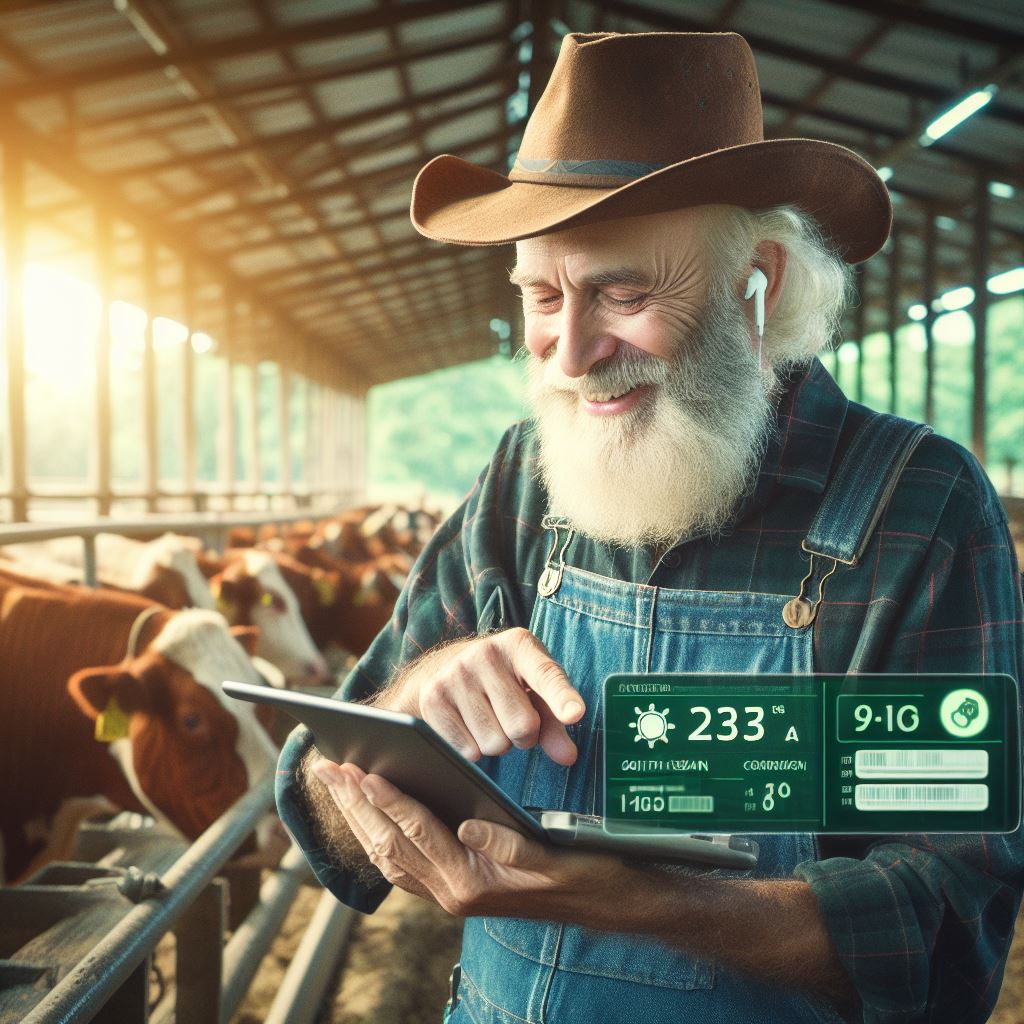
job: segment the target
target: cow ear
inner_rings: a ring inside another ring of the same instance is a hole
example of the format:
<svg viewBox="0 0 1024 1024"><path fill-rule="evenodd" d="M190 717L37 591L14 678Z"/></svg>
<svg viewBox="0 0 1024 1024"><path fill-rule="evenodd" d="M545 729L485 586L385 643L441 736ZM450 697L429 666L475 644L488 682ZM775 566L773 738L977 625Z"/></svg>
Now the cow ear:
<svg viewBox="0 0 1024 1024"><path fill-rule="evenodd" d="M230 623L236 616L237 611L236 596L236 586L234 581L226 578L224 572L210 579L210 589L216 603L216 608Z"/></svg>
<svg viewBox="0 0 1024 1024"><path fill-rule="evenodd" d="M339 573L314 568L312 574L312 581L317 594L320 606L328 607L336 603L339 587Z"/></svg>
<svg viewBox="0 0 1024 1024"><path fill-rule="evenodd" d="M119 666L82 669L71 676L67 685L67 690L72 698L87 717L94 719L109 708L112 698L126 715L142 710L145 705L145 690L139 680Z"/></svg>
<svg viewBox="0 0 1024 1024"><path fill-rule="evenodd" d="M230 626L229 631L235 639L243 648L249 657L255 656L260 637L260 631L259 627L253 626Z"/></svg>

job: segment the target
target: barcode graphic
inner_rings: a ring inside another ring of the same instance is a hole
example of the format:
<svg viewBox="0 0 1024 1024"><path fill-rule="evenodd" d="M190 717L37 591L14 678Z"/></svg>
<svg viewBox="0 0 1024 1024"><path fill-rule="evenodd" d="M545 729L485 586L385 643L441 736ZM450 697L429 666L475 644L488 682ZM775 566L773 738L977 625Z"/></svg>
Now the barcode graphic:
<svg viewBox="0 0 1024 1024"><path fill-rule="evenodd" d="M869 811L910 811L915 810L938 811L982 811L988 808L988 786L983 784L953 784L947 785L922 783L918 784L860 784L855 787L855 805L858 810Z"/></svg>
<svg viewBox="0 0 1024 1024"><path fill-rule="evenodd" d="M988 776L988 751L971 749L955 750L923 749L919 750L887 749L883 750L858 750L855 757L855 771L858 778L911 778L982 779Z"/></svg>
<svg viewBox="0 0 1024 1024"><path fill-rule="evenodd" d="M706 813L713 813L714 807L714 797L710 795L669 796L668 805L669 812Z"/></svg>

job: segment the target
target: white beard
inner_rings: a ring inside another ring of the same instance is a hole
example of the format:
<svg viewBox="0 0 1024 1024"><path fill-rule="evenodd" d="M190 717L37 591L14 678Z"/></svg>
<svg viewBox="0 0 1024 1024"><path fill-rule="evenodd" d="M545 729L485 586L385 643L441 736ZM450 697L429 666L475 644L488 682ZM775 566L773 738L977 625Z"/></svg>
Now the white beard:
<svg viewBox="0 0 1024 1024"><path fill-rule="evenodd" d="M672 547L685 537L719 533L741 498L753 488L771 427L773 407L781 391L773 369L761 370L749 343L748 327L739 303L730 293L710 294L703 324L689 338L679 339L676 354L668 361L624 345L619 354L595 364L587 375L574 379L563 376L554 357L528 359L528 392L540 433L540 475L550 497L550 513L566 517L577 530L599 541L625 547L648 545ZM654 384L653 393L627 413L607 417L588 413L580 406L581 393L620 394L640 384Z"/></svg>

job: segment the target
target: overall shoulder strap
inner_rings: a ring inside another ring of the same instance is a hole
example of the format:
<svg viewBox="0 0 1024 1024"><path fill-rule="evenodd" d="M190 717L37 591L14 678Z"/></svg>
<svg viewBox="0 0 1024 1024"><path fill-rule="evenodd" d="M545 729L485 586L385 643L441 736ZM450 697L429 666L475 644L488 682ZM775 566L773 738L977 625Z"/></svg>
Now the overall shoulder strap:
<svg viewBox="0 0 1024 1024"><path fill-rule="evenodd" d="M792 628L805 628L813 623L824 593L825 582L841 563L852 567L858 564L894 490L901 473L920 441L931 432L931 427L890 414L871 412L858 429L826 491L801 547L811 556L807 574L801 582L798 595L783 608L783 620Z"/></svg>
<svg viewBox="0 0 1024 1024"><path fill-rule="evenodd" d="M852 566L858 563L890 498L902 471L917 446L932 430L928 425L914 422L891 414L875 413L867 418L859 428L829 486L802 544L803 550Z"/></svg>

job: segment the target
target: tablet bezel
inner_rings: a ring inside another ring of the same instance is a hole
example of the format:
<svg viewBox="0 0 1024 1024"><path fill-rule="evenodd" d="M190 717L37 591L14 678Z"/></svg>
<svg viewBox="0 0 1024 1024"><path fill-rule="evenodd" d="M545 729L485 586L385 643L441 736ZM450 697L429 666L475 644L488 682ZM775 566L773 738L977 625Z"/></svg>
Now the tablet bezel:
<svg viewBox="0 0 1024 1024"><path fill-rule="evenodd" d="M278 707L309 729L319 752L334 761L358 763L343 744L348 742L330 734L332 720L349 725L359 722L390 733L400 741L389 745L389 753L394 757L396 748L416 752L433 761L432 765L417 757L405 765L404 778L389 777L372 765L358 764L367 773L381 774L404 792L425 804L454 832L463 819L477 818L516 828L541 841L550 842L539 822L515 802L477 766L468 761L425 722L409 714L347 701L230 680L222 683L223 691L231 697ZM440 811L423 786L424 779L430 781L429 789L442 792L441 800L449 804L448 809Z"/></svg>

